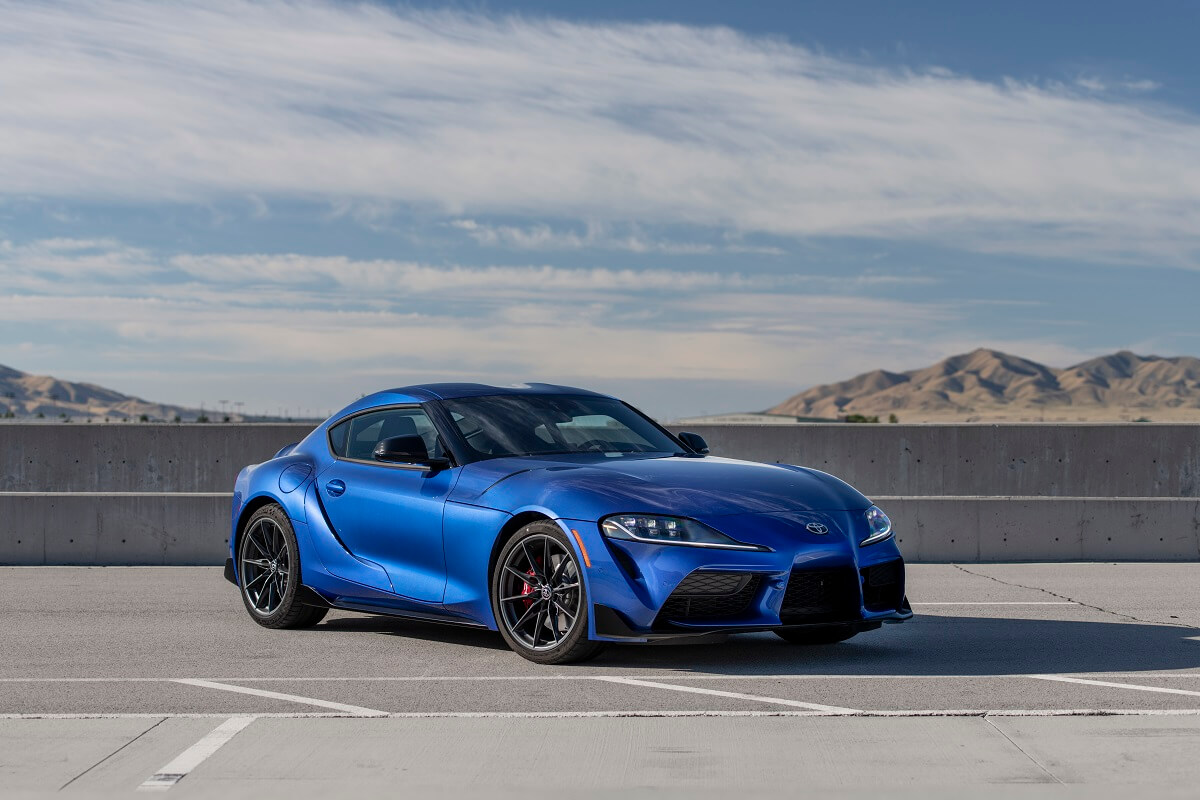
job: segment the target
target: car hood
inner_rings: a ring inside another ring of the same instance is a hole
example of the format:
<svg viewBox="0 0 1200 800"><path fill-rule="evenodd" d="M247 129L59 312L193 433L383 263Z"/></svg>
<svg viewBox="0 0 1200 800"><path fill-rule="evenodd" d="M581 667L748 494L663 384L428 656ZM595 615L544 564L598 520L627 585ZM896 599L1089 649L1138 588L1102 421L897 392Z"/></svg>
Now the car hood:
<svg viewBox="0 0 1200 800"><path fill-rule="evenodd" d="M522 457L490 459L465 466L449 500L511 511L539 507L549 510L557 517L592 520L617 512L669 513L708 517L750 513L850 510L867 509L871 501L846 483L821 471L788 465L775 465L713 457L633 457L609 458L592 454L549 458Z"/></svg>

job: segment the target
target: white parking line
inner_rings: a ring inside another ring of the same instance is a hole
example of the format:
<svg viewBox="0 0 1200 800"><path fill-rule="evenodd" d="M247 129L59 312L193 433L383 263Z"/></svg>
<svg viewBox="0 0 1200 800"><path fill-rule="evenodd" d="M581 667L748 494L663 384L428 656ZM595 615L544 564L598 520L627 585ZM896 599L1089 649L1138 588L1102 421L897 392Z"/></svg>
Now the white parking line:
<svg viewBox="0 0 1200 800"><path fill-rule="evenodd" d="M810 703L788 699L755 695L689 686L685 686L637 679L603 676L593 676L594 680L644 687L715 696L801 708L816 712L839 714L855 714L860 712L854 709Z"/></svg>
<svg viewBox="0 0 1200 800"><path fill-rule="evenodd" d="M1058 606L1081 605L1073 601L946 601L944 602L911 602L911 606Z"/></svg>
<svg viewBox="0 0 1200 800"><path fill-rule="evenodd" d="M239 732L252 723L257 718L253 716L236 716L228 719L159 770L139 786L138 790L169 790L200 764L216 752Z"/></svg>
<svg viewBox="0 0 1200 800"><path fill-rule="evenodd" d="M1077 678L1060 675L1031 675L1027 677L1043 680L1063 682L1111 688L1118 688L1150 692L1200 697L1200 691L1189 690L1150 686Z"/></svg>
<svg viewBox="0 0 1200 800"><path fill-rule="evenodd" d="M498 718L550 719L565 718L627 718L730 717L852 717L875 718L908 717L1066 717L1089 716L1200 716L1200 709L934 709L860 710L846 709L845 713L786 709L752 710L649 710L559 711L531 712L512 711L444 712L396 712L369 719L475 719ZM19 713L0 714L0 720L98 720L121 719L193 719L228 718L227 714L182 712L178 713ZM350 714L297 712L253 714L250 719L365 719L360 715Z"/></svg>
<svg viewBox="0 0 1200 800"><path fill-rule="evenodd" d="M45 712L25 712L23 713L0 713L0 720L34 720L38 719L55 720L133 719L204 719L215 718L226 719L230 716L229 712L86 712L65 713ZM363 715L333 712L257 712L246 715L257 719L280 719L357 718Z"/></svg>
<svg viewBox="0 0 1200 800"><path fill-rule="evenodd" d="M197 681L220 683L279 683L412 682L427 683L450 682L563 681L593 680L598 677L612 677L644 680L729 681L754 680L938 680L1027 679L1029 675L1020 673L902 674L830 674L826 673L784 674L759 673L753 674L710 674L676 673L664 671L656 673L639 673L619 675L573 674L523 675L444 676L431 675L411 676L295 676L253 677L249 676L193 678L145 677L122 678L112 677L74 677L60 678L16 677L0 678L0 683L175 683ZM1072 677L1080 675L1118 677L1163 678L1200 678L1200 672L1162 672L1099 671L1067 674Z"/></svg>
<svg viewBox="0 0 1200 800"><path fill-rule="evenodd" d="M317 706L344 712L356 716L365 716L369 717L386 716L387 712L368 708L295 695L276 692L199 679L174 679L173 682L188 685L256 696L272 699L293 702Z"/></svg>

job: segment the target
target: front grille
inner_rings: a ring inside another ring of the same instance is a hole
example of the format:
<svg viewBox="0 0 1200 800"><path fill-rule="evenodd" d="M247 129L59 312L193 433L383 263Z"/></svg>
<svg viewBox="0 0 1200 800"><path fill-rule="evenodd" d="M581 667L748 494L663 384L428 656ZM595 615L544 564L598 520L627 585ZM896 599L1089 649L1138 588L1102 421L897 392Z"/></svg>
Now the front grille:
<svg viewBox="0 0 1200 800"><path fill-rule="evenodd" d="M797 624L848 621L859 617L860 583L857 572L849 568L819 570L792 570L780 611L781 621L785 624Z"/></svg>
<svg viewBox="0 0 1200 800"><path fill-rule="evenodd" d="M698 571L690 574L681 582L664 603L656 619L656 624L673 620L693 620L730 618L744 612L756 595L761 582L761 576L743 573Z"/></svg>
<svg viewBox="0 0 1200 800"><path fill-rule="evenodd" d="M903 600L904 590L904 570L902 558L862 569L864 606L871 611L884 611L897 609Z"/></svg>

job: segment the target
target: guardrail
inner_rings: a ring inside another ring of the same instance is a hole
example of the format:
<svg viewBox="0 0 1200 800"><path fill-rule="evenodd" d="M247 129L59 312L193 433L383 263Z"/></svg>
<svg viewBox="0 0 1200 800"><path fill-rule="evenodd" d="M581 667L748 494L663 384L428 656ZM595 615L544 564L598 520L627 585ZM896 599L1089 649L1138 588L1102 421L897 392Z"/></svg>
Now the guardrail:
<svg viewBox="0 0 1200 800"><path fill-rule="evenodd" d="M1200 560L1200 425L1133 424L1123 425L909 425L688 426L707 438L715 455L814 466L849 480L886 508L895 521L901 546L910 561ZM227 519L233 478L242 466L269 458L278 448L307 434L309 426L285 424L88 424L0 425L0 564L220 564L226 555Z"/></svg>

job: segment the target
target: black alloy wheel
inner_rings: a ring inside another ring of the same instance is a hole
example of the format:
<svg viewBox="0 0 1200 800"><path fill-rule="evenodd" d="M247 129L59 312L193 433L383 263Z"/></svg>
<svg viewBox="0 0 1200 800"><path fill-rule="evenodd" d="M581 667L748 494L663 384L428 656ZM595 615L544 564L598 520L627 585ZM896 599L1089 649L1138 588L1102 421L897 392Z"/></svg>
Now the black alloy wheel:
<svg viewBox="0 0 1200 800"><path fill-rule="evenodd" d="M543 664L557 664L588 659L600 651L602 644L588 639L588 607L586 590L576 557L565 534L552 522L540 521L529 524L516 533L504 547L497 561L492 580L492 604L500 632L508 645L525 658Z"/></svg>
<svg viewBox="0 0 1200 800"><path fill-rule="evenodd" d="M242 599L252 618L260 625L270 628L296 628L314 625L324 617L328 609L298 603L296 597L300 582L300 559L294 532L285 511L277 505L268 505L258 510L247 522L239 536L237 570Z"/></svg>

